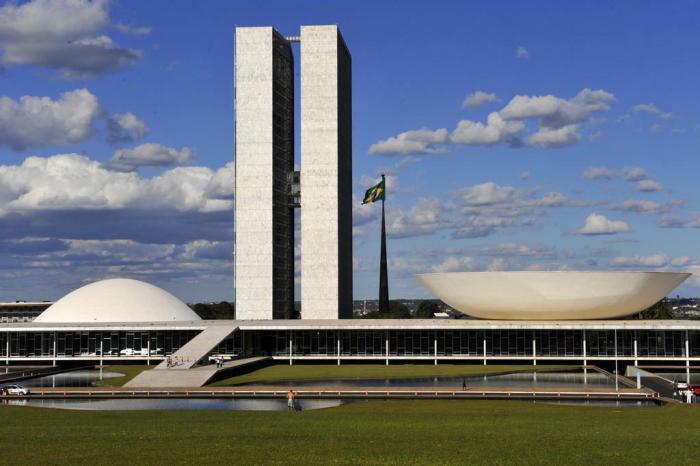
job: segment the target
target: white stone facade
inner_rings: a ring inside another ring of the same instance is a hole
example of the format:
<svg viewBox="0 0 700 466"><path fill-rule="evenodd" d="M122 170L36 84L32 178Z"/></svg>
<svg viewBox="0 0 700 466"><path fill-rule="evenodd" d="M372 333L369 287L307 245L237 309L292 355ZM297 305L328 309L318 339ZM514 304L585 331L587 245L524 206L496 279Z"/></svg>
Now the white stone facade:
<svg viewBox="0 0 700 466"><path fill-rule="evenodd" d="M351 58L337 26L302 26L301 31L301 311L302 319L334 319L351 317L352 307L352 217L351 194L352 172L351 119Z"/></svg>
<svg viewBox="0 0 700 466"><path fill-rule="evenodd" d="M236 233L235 259L236 313L238 319L253 320L283 319L291 317L294 301L294 214L290 194L290 175L294 170L294 85L293 58L289 42L271 27L236 28L236 197L235 223ZM337 26L302 26L301 31L301 182L301 318L306 319L327 319L350 318L352 314L352 144L351 58Z"/></svg>
<svg viewBox="0 0 700 466"><path fill-rule="evenodd" d="M275 87L281 79L290 79L289 83L282 83L293 91L293 66L288 78L281 78L273 65L280 54L292 56L289 44L271 27L236 28L235 53L235 111L236 115L235 138L236 181L235 194L235 227L236 231L235 254L235 285L236 313L238 318L255 320L260 319L287 318L293 304L293 211L286 206L286 176L293 168L293 104L291 108L292 127L286 130L285 138L291 138L291 154L280 141L279 126L275 131L275 118L288 111L275 106ZM286 237L291 235L291 245L287 239L280 240L279 235Z"/></svg>

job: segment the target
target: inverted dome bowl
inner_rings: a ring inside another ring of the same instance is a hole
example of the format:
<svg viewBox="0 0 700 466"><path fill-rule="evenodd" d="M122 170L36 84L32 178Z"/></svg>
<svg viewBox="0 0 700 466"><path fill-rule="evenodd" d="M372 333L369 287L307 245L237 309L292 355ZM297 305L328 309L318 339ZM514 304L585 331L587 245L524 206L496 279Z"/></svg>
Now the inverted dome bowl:
<svg viewBox="0 0 700 466"><path fill-rule="evenodd" d="M444 302L456 310L470 316L482 319L517 320L565 320L604 319L628 316L639 312L656 303L687 279L692 274L667 272L621 272L615 271L597 272L565 271L541 272L519 271L515 272L469 272L417 274L416 278L422 285Z"/></svg>

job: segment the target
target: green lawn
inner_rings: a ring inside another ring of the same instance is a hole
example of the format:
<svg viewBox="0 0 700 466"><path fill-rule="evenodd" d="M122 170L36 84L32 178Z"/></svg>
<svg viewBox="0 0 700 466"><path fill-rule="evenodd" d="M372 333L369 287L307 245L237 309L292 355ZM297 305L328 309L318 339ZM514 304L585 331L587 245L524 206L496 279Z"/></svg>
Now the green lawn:
<svg viewBox="0 0 700 466"><path fill-rule="evenodd" d="M537 366L515 365L462 365L442 364L438 365L426 364L421 365L411 364L397 364L393 365L373 364L314 365L295 364L291 366L287 364L281 364L265 367L249 373L220 380L211 384L215 386L227 386L254 382L269 383L284 380L344 379L371 378L392 378L415 377L444 376L465 376L485 374L497 372L520 371L527 371L535 368L542 370L571 367L573 366L551 366L541 365Z"/></svg>
<svg viewBox="0 0 700 466"><path fill-rule="evenodd" d="M331 409L299 412L167 411L76 411L0 406L0 451L3 464L286 464L587 464L697 464L700 457L700 406L671 405L657 408L607 408L556 406L510 401L402 401L362 402Z"/></svg>
<svg viewBox="0 0 700 466"><path fill-rule="evenodd" d="M104 371L117 372L125 375L121 377L109 378L94 382L96 386L108 386L115 387L122 386L143 371L155 367L155 365L148 366L146 365L104 365Z"/></svg>

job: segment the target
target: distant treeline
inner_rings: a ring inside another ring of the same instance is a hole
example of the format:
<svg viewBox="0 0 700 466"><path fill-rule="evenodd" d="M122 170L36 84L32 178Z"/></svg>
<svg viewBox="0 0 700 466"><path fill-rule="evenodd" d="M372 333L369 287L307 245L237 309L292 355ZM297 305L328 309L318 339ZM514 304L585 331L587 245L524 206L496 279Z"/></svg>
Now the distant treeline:
<svg viewBox="0 0 700 466"><path fill-rule="evenodd" d="M408 306L399 300L391 300L389 304L389 311L385 313L374 310L369 311L364 315L356 310L352 318L367 319L405 319L416 318L427 319L432 318L434 314L442 311L439 300L425 300L420 302L413 313ZM234 303L223 301L218 303L198 303L189 305L203 320L227 319L235 319L235 308ZM675 319L672 309L672 306L668 299L664 298L649 308L627 319ZM297 301L294 319L298 317L299 305Z"/></svg>
<svg viewBox="0 0 700 466"><path fill-rule="evenodd" d="M230 320L235 319L235 308L234 303L223 301L218 303L204 303L188 304L199 317L205 320L226 319Z"/></svg>
<svg viewBox="0 0 700 466"><path fill-rule="evenodd" d="M363 319L408 319L412 318L425 319L431 319L435 313L442 312L437 300L425 300L420 302L415 312L412 313L410 309L405 304L398 300L390 300L388 312L383 313L376 310L370 311L363 315L356 311L352 317Z"/></svg>

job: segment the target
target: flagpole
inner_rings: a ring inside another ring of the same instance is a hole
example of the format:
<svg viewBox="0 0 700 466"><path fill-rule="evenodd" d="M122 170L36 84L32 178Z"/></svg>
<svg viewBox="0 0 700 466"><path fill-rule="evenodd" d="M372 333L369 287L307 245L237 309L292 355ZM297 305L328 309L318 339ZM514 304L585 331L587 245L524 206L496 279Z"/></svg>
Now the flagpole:
<svg viewBox="0 0 700 466"><path fill-rule="evenodd" d="M389 309L388 275L387 268L386 238L384 200L382 198L382 209L381 232L381 246L380 269L379 298L379 313L388 313ZM385 177L382 173L382 183ZM385 198L386 191L385 190L384 196ZM387 186L384 183L383 186Z"/></svg>

